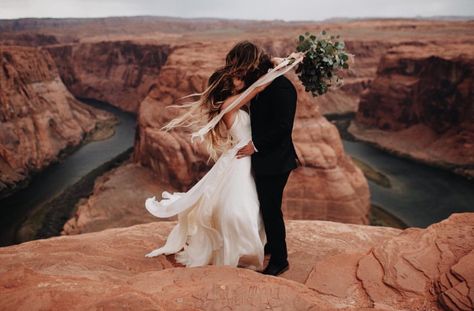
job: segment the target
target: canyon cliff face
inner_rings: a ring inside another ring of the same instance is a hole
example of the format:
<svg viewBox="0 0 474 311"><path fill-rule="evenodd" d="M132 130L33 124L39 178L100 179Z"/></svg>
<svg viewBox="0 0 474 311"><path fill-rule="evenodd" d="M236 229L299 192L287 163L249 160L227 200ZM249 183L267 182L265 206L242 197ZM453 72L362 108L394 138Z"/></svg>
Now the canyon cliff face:
<svg viewBox="0 0 474 311"><path fill-rule="evenodd" d="M124 306L135 310L150 309L162 310L179 309L224 309L229 307L246 310L278 309L287 310L313 309L318 310L473 310L474 283L474 213L452 214L448 219L424 229L410 228L405 230L321 221L287 221L287 239L290 269L278 277L268 276L247 269L218 266L184 268L175 262L173 255L145 258L144 254L164 243L175 222L159 222L72 236L58 237L28 242L13 246L0 248L0 310L120 309Z"/></svg>
<svg viewBox="0 0 474 311"><path fill-rule="evenodd" d="M52 35L48 35L40 33L2 33L0 40L2 45L10 45L29 46L33 47L50 45L59 43L58 39Z"/></svg>
<svg viewBox="0 0 474 311"><path fill-rule="evenodd" d="M60 154L80 144L87 136L114 119L110 114L90 107L79 102L70 94L60 79L56 66L48 52L38 48L12 47L0 46L0 189L2 196L6 195L16 187L19 182L26 181L32 174L44 168L53 162L57 161Z"/></svg>
<svg viewBox="0 0 474 311"><path fill-rule="evenodd" d="M370 142L388 151L451 170L462 175L474 177L474 45L467 43L447 43L443 45L423 44L416 46L403 46L390 50L381 60L377 71L377 75L367 92L363 93L355 120L348 130L359 139Z"/></svg>
<svg viewBox="0 0 474 311"><path fill-rule="evenodd" d="M375 77L379 60L386 52L390 48L400 43L398 43L387 40L345 40L345 45L348 52L354 55L354 62L350 64L350 68L344 74L344 84L338 89L334 89L322 96L314 99L320 108L320 112L325 115L352 113L356 112L358 108L360 95L368 88Z"/></svg>
<svg viewBox="0 0 474 311"><path fill-rule="evenodd" d="M165 191L173 191L174 189L171 185L158 181L152 171L147 167L143 167L139 163L127 162L108 172L96 179L92 193L90 196L79 201L76 206L74 216L67 221L63 226L62 235L69 235L100 231L108 228L123 227L156 221L176 220L176 217L168 218L157 218L146 211L144 207L144 203L147 198L155 194Z"/></svg>
<svg viewBox="0 0 474 311"><path fill-rule="evenodd" d="M57 64L61 78L72 94L78 97L91 98L109 103L129 112L136 112L140 103L155 84L160 71L170 52L170 45L163 45L140 43L135 43L131 41L110 41L108 42L96 42L49 46L48 49Z"/></svg>
<svg viewBox="0 0 474 311"><path fill-rule="evenodd" d="M293 138L303 166L292 173L286 189L283 207L287 217L295 219L321 219L364 224L368 223L369 201L369 194L367 181L361 171L344 152L341 140L337 128L322 117L314 100L304 90L300 82L294 74L288 74L298 91L298 106ZM168 106L183 102L179 97L204 90L208 76L217 68L223 64L225 55L234 43L229 41L216 45L210 42L191 43L175 48L157 78L157 84L141 104L138 116L139 127L134 152L134 159L143 165L151 168L163 182L168 182L180 190L186 190L201 178L213 163L207 164L207 155L202 146L190 144L190 134L180 129L167 134L159 129L178 113L176 108L169 109ZM291 47L292 41L282 39L274 42L272 49L282 56ZM269 50L265 41L255 41Z"/></svg>

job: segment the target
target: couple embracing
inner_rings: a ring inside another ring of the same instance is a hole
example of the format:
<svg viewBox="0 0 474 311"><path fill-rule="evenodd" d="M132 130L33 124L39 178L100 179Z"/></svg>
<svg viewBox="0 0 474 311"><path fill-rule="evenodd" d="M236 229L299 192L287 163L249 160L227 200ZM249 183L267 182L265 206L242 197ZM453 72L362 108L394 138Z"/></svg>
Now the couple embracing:
<svg viewBox="0 0 474 311"><path fill-rule="evenodd" d="M281 206L283 192L291 171L297 167L297 157L292 139L292 133L297 101L297 93L293 84L282 74L288 70L286 59L272 58L258 46L248 41L240 41L227 53L225 66L218 69L209 77L206 91L198 94L199 99L187 105L188 111L167 124L163 129L170 130L176 127L196 125L199 120L210 121L206 130L201 134L215 163L208 173L186 192L163 192L161 200L157 200L155 196L146 200L145 207L151 214L162 218L178 215L178 222L169 235L165 244L144 256L152 257L164 254L175 254L176 260L188 267L208 265L225 265L244 267L272 275L278 275L289 269L285 227ZM270 255L268 265L263 268L264 255ZM293 53L293 58L301 58L301 54Z"/></svg>

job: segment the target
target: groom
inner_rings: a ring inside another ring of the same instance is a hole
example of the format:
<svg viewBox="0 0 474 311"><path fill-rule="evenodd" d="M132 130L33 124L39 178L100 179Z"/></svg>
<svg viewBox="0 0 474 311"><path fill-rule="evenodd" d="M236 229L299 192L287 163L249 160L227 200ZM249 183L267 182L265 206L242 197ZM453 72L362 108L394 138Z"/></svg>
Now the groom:
<svg viewBox="0 0 474 311"><path fill-rule="evenodd" d="M251 156L257 191L267 239L265 247L265 254L271 254L269 262L263 273L276 276L289 269L286 239L285 225L281 208L283 191L291 171L297 167L297 157L292 139L292 132L296 108L297 96L296 89L289 79L282 75L277 78L251 101L250 111L252 134L252 141L246 146L239 150L237 157ZM240 41L228 53L226 57L226 66L232 66L243 71L244 75L245 89L273 67L270 57L254 44L248 41Z"/></svg>

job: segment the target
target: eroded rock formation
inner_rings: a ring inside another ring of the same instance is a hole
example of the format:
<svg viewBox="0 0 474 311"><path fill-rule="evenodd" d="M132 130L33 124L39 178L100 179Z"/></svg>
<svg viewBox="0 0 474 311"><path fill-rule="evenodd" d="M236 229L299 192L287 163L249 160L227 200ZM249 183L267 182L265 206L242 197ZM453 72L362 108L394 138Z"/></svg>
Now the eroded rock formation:
<svg viewBox="0 0 474 311"><path fill-rule="evenodd" d="M47 47L58 67L62 79L70 91L77 97L85 97L107 102L127 111L136 112L139 104L145 97L156 82L157 77L170 52L170 45L163 45L140 43L135 43L131 41L110 41L106 42L98 42L62 45Z"/></svg>
<svg viewBox="0 0 474 311"><path fill-rule="evenodd" d="M0 39L2 45L10 45L31 46L33 47L38 46L44 46L54 44L58 44L59 42L55 36L39 33L2 33Z"/></svg>
<svg viewBox="0 0 474 311"><path fill-rule="evenodd" d="M394 42L382 40L345 40L346 51L354 55L354 61L350 66L349 70L344 73L344 83L341 88L333 90L322 96L313 100L319 105L322 114L337 114L352 113L356 112L358 108L360 95L368 88L375 77L378 63L381 56L390 48L398 44Z"/></svg>
<svg viewBox="0 0 474 311"><path fill-rule="evenodd" d="M424 229L410 228L405 230L321 221L287 221L290 270L278 277L265 276L250 270L239 268L209 266L193 268L184 268L175 262L173 255L150 258L143 257L148 251L164 243L175 222L159 222L72 236L66 236L28 242L0 249L0 298L2 310L29 308L34 304L36 309L71 309L117 308L124 305L137 309L221 309L227 306L249 310L260 310L265 308L335 310L360 310L365 308L375 310L472 310L474 270L472 258L474 243L474 213L453 214L448 219Z"/></svg>
<svg viewBox="0 0 474 311"><path fill-rule="evenodd" d="M114 116L78 102L69 92L60 79L56 66L48 52L38 48L12 47L0 46L0 185L0 192L4 195L16 187L19 182L27 180L32 173L40 170L57 160L61 153L78 145L90 134L106 124L111 122Z"/></svg>
<svg viewBox="0 0 474 311"><path fill-rule="evenodd" d="M474 240L474 213L464 213L453 215L441 222L432 225L425 229L413 228L408 228L395 237L387 239L374 247L368 252L362 252L358 254L342 254L317 262L305 285L327 294L334 294L347 303L359 295L367 299L368 305L374 307L395 306L400 309L419 310L435 310L439 308L439 302L446 310L472 310L474 293L474 261L469 261L473 258ZM337 280L332 276L337 275Z"/></svg>
<svg viewBox="0 0 474 311"><path fill-rule="evenodd" d="M68 235L100 231L108 228L123 227L160 220L170 220L168 219L159 219L150 214L144 207L145 199L154 195L161 194L164 190L173 191L172 185L160 183L157 179L152 170L137 163L126 163L106 173L95 180L94 188L92 194L88 198L78 202L76 211L74 216L65 223L61 234Z"/></svg>
<svg viewBox="0 0 474 311"><path fill-rule="evenodd" d="M355 121L351 124L349 131L358 138L372 143L388 151L448 169L467 176L474 177L474 49L472 44L449 43L442 45L402 46L391 50L381 59L376 77L367 92L362 95Z"/></svg>

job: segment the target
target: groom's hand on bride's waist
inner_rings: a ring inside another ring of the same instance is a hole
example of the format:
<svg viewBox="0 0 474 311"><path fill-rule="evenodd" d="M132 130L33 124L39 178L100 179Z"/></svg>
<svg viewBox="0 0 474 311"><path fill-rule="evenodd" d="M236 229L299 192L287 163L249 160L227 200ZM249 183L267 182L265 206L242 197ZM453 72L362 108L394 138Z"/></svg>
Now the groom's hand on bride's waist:
<svg viewBox="0 0 474 311"><path fill-rule="evenodd" d="M237 158L239 159L251 155L257 151L255 147L254 146L252 141L249 142L249 143L240 149L238 151L236 155Z"/></svg>

